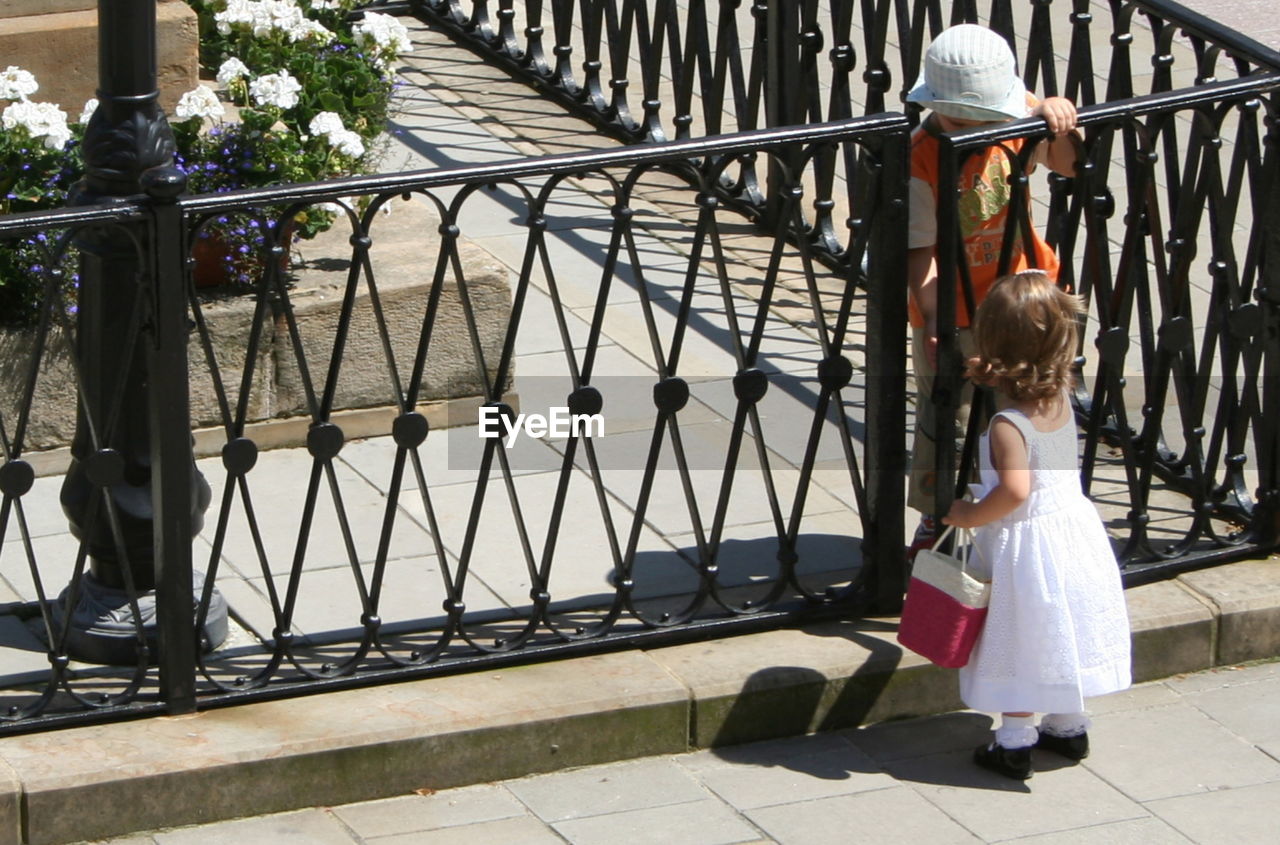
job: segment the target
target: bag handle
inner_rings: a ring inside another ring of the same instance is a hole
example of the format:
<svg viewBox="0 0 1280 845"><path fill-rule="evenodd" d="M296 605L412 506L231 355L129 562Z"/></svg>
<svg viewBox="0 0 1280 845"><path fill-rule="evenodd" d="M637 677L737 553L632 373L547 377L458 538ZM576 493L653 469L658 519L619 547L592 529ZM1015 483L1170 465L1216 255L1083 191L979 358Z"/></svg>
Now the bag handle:
<svg viewBox="0 0 1280 845"><path fill-rule="evenodd" d="M969 554L971 549L975 551L979 559L983 557L981 551L973 541L975 532L969 528L963 528L963 538L957 538L956 558L961 562L962 569L967 569L969 561ZM936 548L943 544L956 528L956 525L948 525L935 541L932 548Z"/></svg>
<svg viewBox="0 0 1280 845"><path fill-rule="evenodd" d="M981 551L973 541L974 533L971 528L963 528L964 540L957 540L957 558L961 561L962 569L967 568L970 548L975 549L980 560L985 564ZM943 544L956 527L955 525L948 525L935 541L931 548L936 548ZM964 495L963 500L971 502L976 501L973 489L974 485L970 485L970 490Z"/></svg>

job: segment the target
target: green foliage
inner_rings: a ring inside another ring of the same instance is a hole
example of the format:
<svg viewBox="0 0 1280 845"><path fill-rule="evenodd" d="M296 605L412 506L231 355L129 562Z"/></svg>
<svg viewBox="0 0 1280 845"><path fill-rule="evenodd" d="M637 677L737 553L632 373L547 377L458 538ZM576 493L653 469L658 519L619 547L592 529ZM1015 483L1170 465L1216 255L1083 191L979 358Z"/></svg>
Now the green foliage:
<svg viewBox="0 0 1280 845"><path fill-rule="evenodd" d="M169 121L177 144L176 164L188 174L188 191L201 193L315 181L371 171L396 85L392 68L399 52L409 49L407 34L392 17L373 13L354 23L350 15L358 0L186 0L199 17L202 78L219 77L218 92L205 85L185 95ZM11 66L0 78L0 106L7 104L0 132L0 214L61 207L83 168L79 152L85 127L51 104L27 102L27 96L38 88L30 74ZM29 322L36 317L45 285L40 273L48 261L43 242L0 242L0 323ZM231 280L242 284L256 276L265 252L262 221L217 220L200 235L223 242L230 250ZM311 237L333 224L334 212L317 208L300 214L288 225L292 237Z"/></svg>
<svg viewBox="0 0 1280 845"><path fill-rule="evenodd" d="M74 124L69 128L72 138L62 146L49 146L43 137L36 137L28 126L14 120L12 111L6 126L0 123L0 214L28 212L64 205L70 189L82 169L78 142L83 128ZM46 235L38 235L0 241L0 325L21 325L35 323L48 278L44 271L52 260Z"/></svg>

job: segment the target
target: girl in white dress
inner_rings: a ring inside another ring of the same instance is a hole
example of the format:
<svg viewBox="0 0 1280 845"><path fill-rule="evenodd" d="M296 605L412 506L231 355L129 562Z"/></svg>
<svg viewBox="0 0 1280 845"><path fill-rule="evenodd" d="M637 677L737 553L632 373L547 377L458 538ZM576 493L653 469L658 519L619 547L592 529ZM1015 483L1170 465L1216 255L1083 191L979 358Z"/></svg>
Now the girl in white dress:
<svg viewBox="0 0 1280 845"><path fill-rule="evenodd" d="M1043 271L1029 270L998 280L978 309L975 330L977 357L969 361L969 376L1003 394L1007 407L994 416L980 444L980 480L974 501L956 500L943 522L976 530L973 544L991 570L992 588L987 620L967 665L960 670L961 698L970 708L1003 714L993 741L975 750L977 764L1019 780L1031 777L1031 749L1036 746L1078 761L1089 753L1084 698L1124 689L1130 685L1130 630L1117 564L1099 516L1080 488L1076 428L1068 396L1082 304L1077 298L1057 288ZM1036 728L1034 713L1046 713Z"/></svg>

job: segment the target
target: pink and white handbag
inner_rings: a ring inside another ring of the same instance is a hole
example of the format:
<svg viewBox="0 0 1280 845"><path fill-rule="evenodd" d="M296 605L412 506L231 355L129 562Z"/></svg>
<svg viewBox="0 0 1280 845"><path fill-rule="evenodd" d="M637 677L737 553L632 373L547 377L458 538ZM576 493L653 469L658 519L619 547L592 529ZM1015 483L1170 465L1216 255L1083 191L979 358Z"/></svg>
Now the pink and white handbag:
<svg viewBox="0 0 1280 845"><path fill-rule="evenodd" d="M966 529L964 541L958 545L956 557L938 550L954 529L952 525L946 529L931 549L920 550L915 558L907 590L897 638L898 642L941 667L958 668L967 664L970 653L985 621L990 595L990 581L978 578L970 571L969 560L973 534Z"/></svg>

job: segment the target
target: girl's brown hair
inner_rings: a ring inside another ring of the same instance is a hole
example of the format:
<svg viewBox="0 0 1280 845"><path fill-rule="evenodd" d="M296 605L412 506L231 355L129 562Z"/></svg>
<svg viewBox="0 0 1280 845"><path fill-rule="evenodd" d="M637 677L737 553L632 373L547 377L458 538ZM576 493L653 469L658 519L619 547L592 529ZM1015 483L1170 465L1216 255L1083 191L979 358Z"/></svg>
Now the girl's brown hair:
<svg viewBox="0 0 1280 845"><path fill-rule="evenodd" d="M974 330L978 360L970 365L970 375L976 381L989 385L1016 400L1041 400L1057 396L1072 383L1072 365L1076 356L1079 316L1086 312L1080 299L1058 288L1043 270L1026 270L997 280L977 310Z"/></svg>

